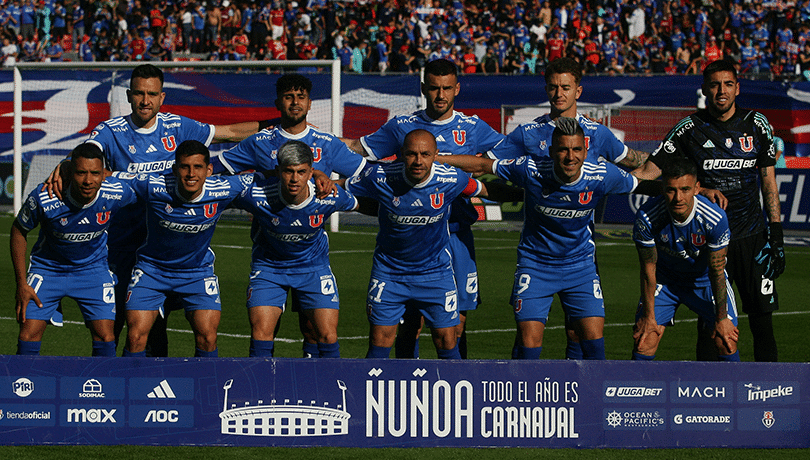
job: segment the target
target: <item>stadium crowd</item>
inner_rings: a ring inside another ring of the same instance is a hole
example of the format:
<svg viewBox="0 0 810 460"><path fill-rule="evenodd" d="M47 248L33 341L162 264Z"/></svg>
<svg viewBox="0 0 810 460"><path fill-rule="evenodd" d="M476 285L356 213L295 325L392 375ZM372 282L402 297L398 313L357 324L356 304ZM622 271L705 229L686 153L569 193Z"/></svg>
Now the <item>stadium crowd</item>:
<svg viewBox="0 0 810 460"><path fill-rule="evenodd" d="M551 60L567 55L581 61L587 73L628 74L699 74L709 62L726 57L738 62L741 74L760 74L775 79L810 79L810 0L782 1L721 0L694 2L683 0L554 0L418 0L346 1L309 0L207 1L140 0L93 2L82 0L5 0L0 11L4 66L21 61L60 61L68 51L84 61L137 61L187 59L231 60L340 59L346 72L417 72L427 61L442 57L453 61L466 73L541 74Z"/></svg>

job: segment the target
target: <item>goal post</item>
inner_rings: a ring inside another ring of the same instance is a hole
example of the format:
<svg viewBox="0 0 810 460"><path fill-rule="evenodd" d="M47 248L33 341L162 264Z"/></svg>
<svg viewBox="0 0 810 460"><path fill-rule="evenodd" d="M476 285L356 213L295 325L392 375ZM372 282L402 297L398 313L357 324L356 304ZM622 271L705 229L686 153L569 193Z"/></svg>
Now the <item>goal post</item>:
<svg viewBox="0 0 810 460"><path fill-rule="evenodd" d="M110 113L104 114L103 120L121 114L112 112L121 110L127 101L119 101L124 91L116 91L116 71L132 69L146 62L74 62L38 63L17 63L13 69L14 79L13 88L14 124L13 133L14 191L13 208L15 215L19 210L24 199L23 180L23 155L38 150L23 142L23 129L54 130L57 140L53 144L57 150L68 150L67 145L80 142L75 126L60 127L48 120L40 124L23 126L23 104L25 93L37 91L53 91L52 86L59 86L59 78L46 82L50 87L36 87L34 83L26 79L26 71L71 71L82 70L109 71L99 73L97 82L110 78L110 87L108 98ZM193 61L147 62L172 73L193 72L235 72L259 72L269 69L304 71L309 72L319 68L327 69L330 73L329 103L320 113L314 114L315 106L311 112L317 119L317 126L338 136L342 136L341 69L339 60L296 60L292 61ZM79 115L66 104L85 104L87 100L79 100L80 95L70 94L73 88L59 87L66 95L58 101L49 100L44 110L38 110L36 115L26 115L30 117L40 117L44 113L50 114L55 120L64 120L74 125L88 120L73 120ZM91 91L86 87L80 87L81 91Z"/></svg>

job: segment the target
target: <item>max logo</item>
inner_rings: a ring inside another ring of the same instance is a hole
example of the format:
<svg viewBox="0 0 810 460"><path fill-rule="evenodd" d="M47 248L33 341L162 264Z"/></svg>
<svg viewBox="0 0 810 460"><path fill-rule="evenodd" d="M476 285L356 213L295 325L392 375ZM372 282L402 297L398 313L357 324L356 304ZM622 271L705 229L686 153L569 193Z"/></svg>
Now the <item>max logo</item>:
<svg viewBox="0 0 810 460"><path fill-rule="evenodd" d="M161 141L166 151L171 152L175 151L177 147L177 142L176 144L175 136L171 135L173 136L163 137L162 136Z"/></svg>
<svg viewBox="0 0 810 460"><path fill-rule="evenodd" d="M444 202L444 193L438 193L436 194L430 194L431 204L431 205L434 209L438 209L442 207Z"/></svg>
<svg viewBox="0 0 810 460"><path fill-rule="evenodd" d="M742 152L751 152L753 149L753 138L752 136L749 136L745 137L740 137L739 139L741 147Z"/></svg>
<svg viewBox="0 0 810 460"><path fill-rule="evenodd" d="M322 156L322 148L318 147L311 147L311 149L313 153L313 160L314 162L318 162L321 160Z"/></svg>
<svg viewBox="0 0 810 460"><path fill-rule="evenodd" d="M590 191L586 192L580 192L578 202L581 204L588 204L592 199L593 191Z"/></svg>
<svg viewBox="0 0 810 460"><path fill-rule="evenodd" d="M701 246L705 244L705 235L701 234L691 234L692 244L696 246Z"/></svg>
<svg viewBox="0 0 810 460"><path fill-rule="evenodd" d="M219 203L213 203L211 204L205 204L204 207L204 214L206 218L210 218L216 215L218 204Z"/></svg>
<svg viewBox="0 0 810 460"><path fill-rule="evenodd" d="M97 223L100 225L107 223L110 217L111 213L111 211L104 211L106 212L101 212L97 213Z"/></svg>
<svg viewBox="0 0 810 460"><path fill-rule="evenodd" d="M319 214L317 215L313 215L309 216L309 223L311 227L316 228L322 225L323 224L324 216L323 214Z"/></svg>
<svg viewBox="0 0 810 460"><path fill-rule="evenodd" d="M464 130L453 130L452 133L454 142L458 145L464 145L466 141L466 131Z"/></svg>

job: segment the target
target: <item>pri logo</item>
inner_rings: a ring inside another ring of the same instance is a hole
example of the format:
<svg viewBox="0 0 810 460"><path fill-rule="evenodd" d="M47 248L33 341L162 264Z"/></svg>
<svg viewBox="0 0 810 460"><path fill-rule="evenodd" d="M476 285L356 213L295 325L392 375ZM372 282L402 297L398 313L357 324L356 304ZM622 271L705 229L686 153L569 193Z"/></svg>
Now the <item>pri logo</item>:
<svg viewBox="0 0 810 460"><path fill-rule="evenodd" d="M18 379L12 383L12 389L13 393L22 398L24 398L32 394L34 390L34 383L30 380L24 377Z"/></svg>
<svg viewBox="0 0 810 460"><path fill-rule="evenodd" d="M770 429L774 424L775 423L775 419L772 411L764 411L763 416L762 422L765 427Z"/></svg>

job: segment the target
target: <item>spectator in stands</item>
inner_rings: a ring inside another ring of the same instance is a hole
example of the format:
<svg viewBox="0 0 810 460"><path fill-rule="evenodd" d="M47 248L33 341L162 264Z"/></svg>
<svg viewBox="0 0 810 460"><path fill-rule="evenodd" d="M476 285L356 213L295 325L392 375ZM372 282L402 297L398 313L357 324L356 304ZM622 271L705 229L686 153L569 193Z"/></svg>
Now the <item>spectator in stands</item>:
<svg viewBox="0 0 810 460"><path fill-rule="evenodd" d="M2 53L2 59L4 67L10 67L15 65L18 53L18 49L16 44L12 43L10 38L7 36L3 36L2 41L3 45L1 50L0 48L0 53Z"/></svg>

